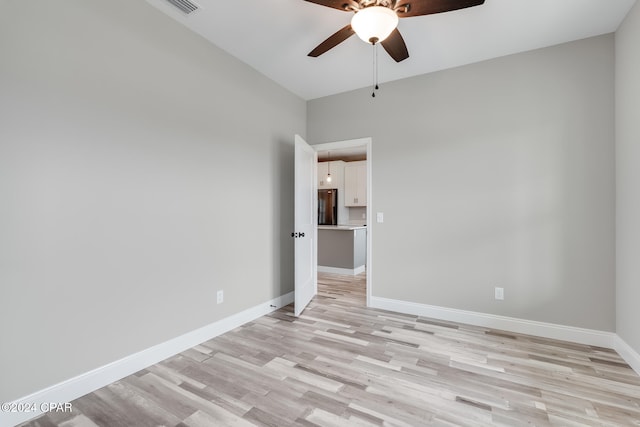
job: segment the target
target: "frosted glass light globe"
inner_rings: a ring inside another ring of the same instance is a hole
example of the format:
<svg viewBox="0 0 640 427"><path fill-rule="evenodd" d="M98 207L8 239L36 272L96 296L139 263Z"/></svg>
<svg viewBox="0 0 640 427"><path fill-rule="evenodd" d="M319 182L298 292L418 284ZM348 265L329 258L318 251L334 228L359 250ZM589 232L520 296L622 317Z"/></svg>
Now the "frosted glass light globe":
<svg viewBox="0 0 640 427"><path fill-rule="evenodd" d="M394 11L386 7L380 6L370 6L356 12L351 21L351 26L360 39L368 43L374 44L385 40L398 25L398 16Z"/></svg>

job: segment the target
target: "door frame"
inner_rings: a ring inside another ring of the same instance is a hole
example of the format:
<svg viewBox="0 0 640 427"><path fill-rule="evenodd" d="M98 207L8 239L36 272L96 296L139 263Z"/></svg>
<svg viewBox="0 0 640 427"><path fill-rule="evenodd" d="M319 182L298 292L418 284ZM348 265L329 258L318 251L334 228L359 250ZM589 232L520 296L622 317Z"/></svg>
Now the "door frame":
<svg viewBox="0 0 640 427"><path fill-rule="evenodd" d="M322 151L337 150L347 148L360 147L365 146L366 148L367 171L366 169L367 179L367 204L366 208L367 226L366 259L366 306L370 308L370 303L373 286L373 264L372 260L373 224L372 178L372 137L365 137L363 138L355 139L331 142L311 145L317 152Z"/></svg>

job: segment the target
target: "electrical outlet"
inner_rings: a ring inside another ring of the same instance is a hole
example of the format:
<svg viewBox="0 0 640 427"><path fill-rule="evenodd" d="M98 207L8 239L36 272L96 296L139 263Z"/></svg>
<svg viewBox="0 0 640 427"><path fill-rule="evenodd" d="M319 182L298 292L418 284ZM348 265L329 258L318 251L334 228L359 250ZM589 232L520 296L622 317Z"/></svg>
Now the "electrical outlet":
<svg viewBox="0 0 640 427"><path fill-rule="evenodd" d="M500 287L495 287L495 299L498 300L504 300L504 288Z"/></svg>
<svg viewBox="0 0 640 427"><path fill-rule="evenodd" d="M217 304L219 304L223 303L224 299L224 295L223 290L219 290L218 292L217 290Z"/></svg>

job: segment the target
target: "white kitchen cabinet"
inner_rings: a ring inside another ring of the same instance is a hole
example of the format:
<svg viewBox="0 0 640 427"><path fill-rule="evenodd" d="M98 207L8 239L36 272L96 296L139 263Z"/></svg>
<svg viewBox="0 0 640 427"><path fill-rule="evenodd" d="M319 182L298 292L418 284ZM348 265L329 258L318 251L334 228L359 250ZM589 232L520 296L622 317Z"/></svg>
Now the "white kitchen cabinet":
<svg viewBox="0 0 640 427"><path fill-rule="evenodd" d="M344 168L345 206L352 207L363 207L367 205L367 170L366 161L360 161L347 163Z"/></svg>

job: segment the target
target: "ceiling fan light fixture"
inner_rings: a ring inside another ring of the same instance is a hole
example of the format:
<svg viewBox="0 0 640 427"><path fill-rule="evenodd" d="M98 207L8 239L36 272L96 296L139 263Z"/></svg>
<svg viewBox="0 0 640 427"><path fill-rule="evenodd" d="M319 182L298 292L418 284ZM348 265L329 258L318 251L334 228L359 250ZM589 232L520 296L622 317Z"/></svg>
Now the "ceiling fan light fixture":
<svg viewBox="0 0 640 427"><path fill-rule="evenodd" d="M370 6L356 12L351 21L351 26L358 36L360 38L367 43L375 44L384 40L391 34L398 24L398 16L392 9L382 6Z"/></svg>

